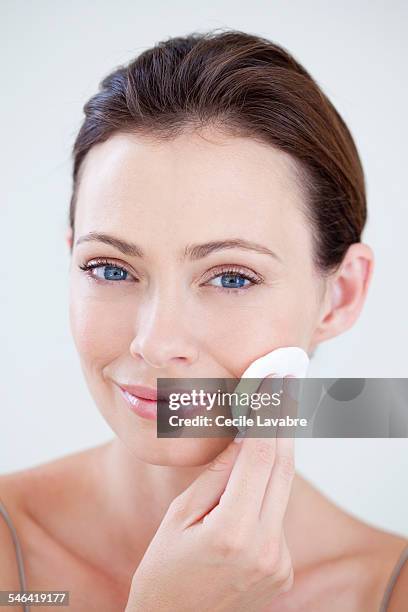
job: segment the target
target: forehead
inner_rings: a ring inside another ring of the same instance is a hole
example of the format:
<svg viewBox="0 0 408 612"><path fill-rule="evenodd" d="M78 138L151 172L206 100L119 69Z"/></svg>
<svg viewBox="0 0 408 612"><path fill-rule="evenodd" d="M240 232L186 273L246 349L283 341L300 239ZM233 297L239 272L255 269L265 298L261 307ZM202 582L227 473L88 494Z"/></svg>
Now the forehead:
<svg viewBox="0 0 408 612"><path fill-rule="evenodd" d="M145 138L138 135L117 133L106 141L93 147L85 159L80 178L75 224L77 235L93 231L108 232L123 237L131 237L141 243L166 235L168 240L170 227L174 230L173 239L185 238L189 242L192 237L205 240L238 236L283 244L291 236L302 243L308 242L308 230L302 211L304 201L294 163L288 155L268 145L249 138L223 135L218 132L208 130L200 133L186 133L171 140L161 141Z"/></svg>

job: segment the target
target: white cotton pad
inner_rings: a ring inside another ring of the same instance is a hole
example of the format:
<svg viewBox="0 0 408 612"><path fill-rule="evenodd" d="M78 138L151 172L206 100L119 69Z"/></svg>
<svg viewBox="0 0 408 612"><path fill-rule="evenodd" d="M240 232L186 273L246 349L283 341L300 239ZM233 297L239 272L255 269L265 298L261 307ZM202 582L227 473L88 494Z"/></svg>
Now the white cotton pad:
<svg viewBox="0 0 408 612"><path fill-rule="evenodd" d="M283 378L290 375L299 378L305 378L310 361L306 352L299 347L281 347L270 352L251 363L241 376L240 381L234 391L237 394L243 393L250 394L255 392L259 385L259 379L263 379L272 374L279 378ZM233 402L231 408L232 416L235 417L248 414L248 408ZM250 381L246 379L258 379ZM237 427L240 431L242 427Z"/></svg>
<svg viewBox="0 0 408 612"><path fill-rule="evenodd" d="M252 362L248 368L244 372L240 378L264 378L270 374L274 374L278 377L284 377L290 375L300 378L305 378L310 361L306 352L299 347L283 347L274 350Z"/></svg>

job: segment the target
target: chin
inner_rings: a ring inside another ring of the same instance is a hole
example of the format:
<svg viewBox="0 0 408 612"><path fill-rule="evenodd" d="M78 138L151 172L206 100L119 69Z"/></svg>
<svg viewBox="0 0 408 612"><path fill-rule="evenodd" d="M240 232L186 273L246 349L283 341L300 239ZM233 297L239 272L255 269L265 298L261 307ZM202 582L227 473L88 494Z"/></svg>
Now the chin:
<svg viewBox="0 0 408 612"><path fill-rule="evenodd" d="M196 467L207 464L213 460L229 443L231 439L226 437L220 438L157 438L155 430L150 436L136 436L131 440L128 436L119 438L131 453L136 458L147 463L158 465L180 467Z"/></svg>

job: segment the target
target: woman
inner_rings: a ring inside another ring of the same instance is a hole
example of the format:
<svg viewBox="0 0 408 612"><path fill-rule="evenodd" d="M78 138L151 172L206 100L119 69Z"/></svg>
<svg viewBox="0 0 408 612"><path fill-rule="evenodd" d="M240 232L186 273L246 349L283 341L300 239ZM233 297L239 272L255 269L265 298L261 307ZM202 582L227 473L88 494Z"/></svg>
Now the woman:
<svg viewBox="0 0 408 612"><path fill-rule="evenodd" d="M85 118L74 146L74 184L67 241L72 255L70 274L70 318L72 332L88 387L101 413L116 435L106 444L2 477L0 496L20 539L28 590L70 590L70 609L80 612L191 610L254 611L378 611L390 600L390 610L403 610L408 575L398 564L408 543L405 538L371 527L333 504L295 471L291 439L245 439L238 445L225 438L180 439L156 438L155 391L157 378L239 377L252 361L277 347L300 346L311 355L319 343L347 331L357 319L365 301L373 269L373 251L360 241L366 218L364 177L357 150L345 123L311 77L281 46L237 30L167 39L103 79L100 91L85 104ZM1 520L1 589L20 590L10 525ZM391 579L396 567L400 578Z"/></svg>

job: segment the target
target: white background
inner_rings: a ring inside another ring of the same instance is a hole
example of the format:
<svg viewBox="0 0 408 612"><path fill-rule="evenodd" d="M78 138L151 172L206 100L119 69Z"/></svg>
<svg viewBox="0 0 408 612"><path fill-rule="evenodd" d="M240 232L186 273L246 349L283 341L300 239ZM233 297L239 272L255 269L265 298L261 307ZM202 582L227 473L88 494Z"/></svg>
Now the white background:
<svg viewBox="0 0 408 612"><path fill-rule="evenodd" d="M69 332L67 304L67 276L69 257L64 240L71 185L70 150L82 119L82 107L105 74L163 38L216 28L234 28L265 36L285 46L309 70L339 110L354 135L365 169L368 189L369 221L363 239L375 249L376 269L364 310L353 330L320 346L311 366L310 376L351 377L408 377L408 367L407 212L406 189L407 97L407 3L401 1L316 1L221 1L214 3L182 0L146 2L130 1L71 2L2 0L0 5L1 75L1 230L1 336L0 473L18 470L100 443L112 436L88 393ZM333 500L365 521L408 536L408 439L298 440L296 451L297 468Z"/></svg>

